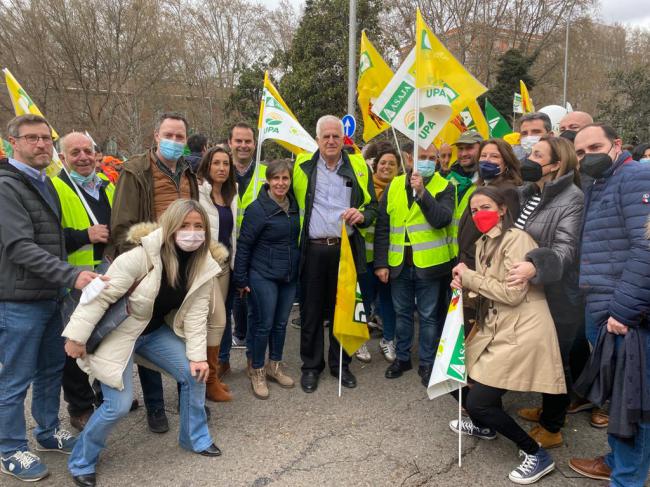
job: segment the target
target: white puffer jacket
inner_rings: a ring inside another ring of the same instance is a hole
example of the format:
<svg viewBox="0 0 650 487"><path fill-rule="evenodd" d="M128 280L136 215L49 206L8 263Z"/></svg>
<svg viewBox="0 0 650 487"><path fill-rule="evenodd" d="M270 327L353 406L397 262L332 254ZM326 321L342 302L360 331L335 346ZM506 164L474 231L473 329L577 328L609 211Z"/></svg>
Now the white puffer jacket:
<svg viewBox="0 0 650 487"><path fill-rule="evenodd" d="M212 187L209 182L203 181L199 186L199 202L206 211L209 218L211 235L214 242L218 241L219 229L219 213L212 200L211 195ZM230 264L231 270L234 269L234 263L236 251L237 235L237 214L238 198L236 193L231 203L230 207L233 217L233 227L230 242Z"/></svg>
<svg viewBox="0 0 650 487"><path fill-rule="evenodd" d="M122 375L134 348L135 342L150 321L162 278L162 264L160 253L162 242L162 231L156 224L145 223L136 225L130 229L127 240L140 245L117 257L105 274L110 277L109 284L96 299L85 305L78 305L63 332L63 336L82 343L86 342L107 308L125 294L136 281L142 279L129 298L130 316L116 329L104 338L94 353L76 361L79 365L92 379L96 378L105 384L119 390L123 389ZM217 260L224 264L228 258L228 253L224 246L212 244L209 253L201 264L201 269L178 310L165 317L165 321L170 324L175 333L186 341L186 355L189 361L206 361L206 346L218 346L225 323L224 300L216 277L222 272Z"/></svg>

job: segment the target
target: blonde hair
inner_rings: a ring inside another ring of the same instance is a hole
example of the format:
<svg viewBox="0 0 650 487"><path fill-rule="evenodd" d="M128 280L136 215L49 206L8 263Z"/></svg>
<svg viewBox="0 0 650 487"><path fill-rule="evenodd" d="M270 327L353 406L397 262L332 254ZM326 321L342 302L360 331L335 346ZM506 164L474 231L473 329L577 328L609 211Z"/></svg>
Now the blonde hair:
<svg viewBox="0 0 650 487"><path fill-rule="evenodd" d="M181 227L188 214L194 211L198 213L201 217L205 232L205 241L197 250L193 252L188 262L187 277L187 286L190 287L198 275L199 269L199 264L204 259L208 252L211 239L210 232L210 226L207 214L201 205L197 201L186 199L178 199L169 206L160 217L159 222L162 229L163 238L163 242L160 253L162 262L170 285L175 288L179 281L178 256L176 251L175 234Z"/></svg>
<svg viewBox="0 0 650 487"><path fill-rule="evenodd" d="M574 147L572 143L565 139L560 137L544 136L539 140L546 142L549 146L551 150L551 163L559 162L560 166L556 174L555 180L573 170L573 182L580 188L580 177L578 169L578 162Z"/></svg>

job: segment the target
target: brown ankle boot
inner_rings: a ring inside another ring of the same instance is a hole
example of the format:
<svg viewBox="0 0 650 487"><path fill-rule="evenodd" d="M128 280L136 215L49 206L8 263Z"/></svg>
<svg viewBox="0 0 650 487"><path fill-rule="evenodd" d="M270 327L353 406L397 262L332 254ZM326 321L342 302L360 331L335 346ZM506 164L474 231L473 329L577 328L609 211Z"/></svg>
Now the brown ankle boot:
<svg viewBox="0 0 650 487"><path fill-rule="evenodd" d="M293 388L295 384L294 380L285 373L282 366L281 362L277 361L272 361L270 360L266 367L266 376L267 378L276 382L283 388Z"/></svg>
<svg viewBox="0 0 650 487"><path fill-rule="evenodd" d="M563 440L561 432L553 433L547 430L543 427L541 425L537 425L530 430L529 434L541 447L545 449L549 449L559 447L563 445Z"/></svg>
<svg viewBox="0 0 650 487"><path fill-rule="evenodd" d="M250 377L252 389L255 396L256 397L263 400L268 399L269 395L268 385L267 387L265 368L259 369L251 369L251 377Z"/></svg>
<svg viewBox="0 0 650 487"><path fill-rule="evenodd" d="M209 367L209 374L206 386L206 398L215 402L226 402L231 401L233 397L224 386L226 386L219 379L217 373L217 366L219 350L219 347L207 347L207 359Z"/></svg>

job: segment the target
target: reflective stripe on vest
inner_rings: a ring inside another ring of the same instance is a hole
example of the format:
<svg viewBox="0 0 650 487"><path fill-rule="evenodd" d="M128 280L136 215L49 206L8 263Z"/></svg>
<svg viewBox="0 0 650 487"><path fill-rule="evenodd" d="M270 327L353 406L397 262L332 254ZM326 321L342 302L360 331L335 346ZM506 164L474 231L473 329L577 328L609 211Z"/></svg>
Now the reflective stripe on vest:
<svg viewBox="0 0 650 487"><path fill-rule="evenodd" d="M435 266L448 262L453 259L453 252L449 237L450 226L440 229L433 228L427 221L418 204L414 202L409 209L405 183L405 175L394 177L389 188L387 196L387 210L390 220L390 227L388 261L389 266L396 267L403 262L405 246L411 246L413 254L413 261L416 267L423 268ZM426 186L426 190L434 197L439 193L445 190L449 182L436 173ZM405 241L408 234L409 242Z"/></svg>
<svg viewBox="0 0 650 487"><path fill-rule="evenodd" d="M246 208L256 199L261 189L266 182L266 166L260 163L255 163L255 170L242 197L238 199L237 218L237 235L238 237ZM257 187L255 190L255 182L257 178Z"/></svg>
<svg viewBox="0 0 650 487"><path fill-rule="evenodd" d="M459 226L460 220L468 205L469 199L472 194L476 189L476 185L474 184L467 189L460 202L458 202L457 193L457 187L453 178L449 181L456 187L455 203L456 202L449 233L451 243L454 257L458 256L459 252L458 240Z"/></svg>
<svg viewBox="0 0 650 487"><path fill-rule="evenodd" d="M301 166L312 159L313 154L309 153L303 153L298 155L294 164L292 183L294 193L299 207L300 224L301 236L304 222L306 199L309 181L307 175L303 170ZM358 208L361 212L372 199L368 191L368 186L370 170L362 156L357 154L348 155L356 180L363 193L363 204ZM367 229L358 229L364 238L367 233Z"/></svg>
<svg viewBox="0 0 650 487"><path fill-rule="evenodd" d="M62 210L62 219L61 224L63 228L71 228L77 230L85 230L92 226L90 219L77 193L65 182L58 176L51 179L59 198ZM67 260L69 264L85 268L91 270L102 261L94 259L94 249L92 244L88 244L69 254ZM104 174L98 174L99 178L109 183L105 188L105 192L110 205L112 208L115 187Z"/></svg>

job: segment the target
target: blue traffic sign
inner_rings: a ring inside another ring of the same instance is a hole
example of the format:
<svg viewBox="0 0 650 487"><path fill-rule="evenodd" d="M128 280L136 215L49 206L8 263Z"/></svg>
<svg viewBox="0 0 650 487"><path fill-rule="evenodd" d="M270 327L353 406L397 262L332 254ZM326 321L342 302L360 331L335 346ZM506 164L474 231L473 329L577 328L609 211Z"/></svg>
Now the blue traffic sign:
<svg viewBox="0 0 650 487"><path fill-rule="evenodd" d="M356 127L356 121L353 115L347 114L342 118L342 122L344 127L344 132L346 136L351 138L353 135L355 131Z"/></svg>

